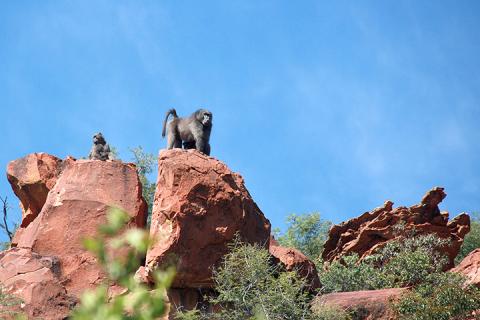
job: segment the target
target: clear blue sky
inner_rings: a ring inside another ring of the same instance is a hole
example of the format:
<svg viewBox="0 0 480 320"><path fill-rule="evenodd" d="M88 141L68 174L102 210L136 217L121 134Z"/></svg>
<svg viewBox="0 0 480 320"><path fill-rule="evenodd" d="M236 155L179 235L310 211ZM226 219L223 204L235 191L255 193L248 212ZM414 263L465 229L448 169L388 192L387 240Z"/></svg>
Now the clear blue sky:
<svg viewBox="0 0 480 320"><path fill-rule="evenodd" d="M320 211L324 218L339 222L367 211L390 199L397 205L411 205L418 202L426 190L436 185L445 187L448 195L441 208L455 215L460 212L480 210L480 1L274 1L3 1L0 5L0 51L1 165L4 169L8 162L32 152L46 152L63 158L69 155L80 157L89 154L92 133L102 131L110 144L118 148L124 161L131 158L127 148L139 145L155 155L166 143L161 137L161 124L166 110L174 106L180 115L187 115L202 105L213 112L212 155L243 175L253 197L274 226L283 227L286 214ZM14 220L19 218L19 209L7 181L4 177L0 182L0 194L9 196Z"/></svg>

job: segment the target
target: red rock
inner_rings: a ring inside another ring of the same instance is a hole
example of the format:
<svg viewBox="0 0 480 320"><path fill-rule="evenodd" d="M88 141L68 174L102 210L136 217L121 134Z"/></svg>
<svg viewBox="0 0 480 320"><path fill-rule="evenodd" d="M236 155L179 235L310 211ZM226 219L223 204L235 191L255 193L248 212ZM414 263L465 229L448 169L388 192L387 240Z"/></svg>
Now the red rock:
<svg viewBox="0 0 480 320"><path fill-rule="evenodd" d="M0 283L6 292L22 300L22 304L18 303L9 310L26 313L29 318L42 319L62 319L68 316L72 307L76 304L77 299L67 294L66 290L61 283L59 271L59 262L57 258L53 257L46 257L33 253L30 249L20 248L13 248L0 253Z"/></svg>
<svg viewBox="0 0 480 320"><path fill-rule="evenodd" d="M75 160L67 159L64 163L64 168L54 187L49 193L44 206L37 218L25 228L16 233L15 240L19 248L28 248L40 255L57 257L60 263L60 275L68 293L78 297L82 292L99 284L105 277L94 256L83 248L82 239L86 237L96 235L98 227L105 223L107 211L111 206L120 207L132 216L131 227L144 227L146 220L146 204L142 197L141 185L134 164L126 164L116 161Z"/></svg>
<svg viewBox="0 0 480 320"><path fill-rule="evenodd" d="M466 284L474 285L480 288L480 247L470 253L454 268L449 271L458 273L463 275L467 278Z"/></svg>
<svg viewBox="0 0 480 320"><path fill-rule="evenodd" d="M390 308L390 301L397 299L408 289L402 288L389 288L391 289L371 290L333 293L317 296L312 303L312 310L318 310L322 306L332 306L341 308L347 311L357 311L356 313L357 317L354 319L363 319L394 320L394 313Z"/></svg>
<svg viewBox="0 0 480 320"><path fill-rule="evenodd" d="M25 227L33 221L37 217L46 201L48 193L55 184L62 167L62 160L54 156L44 153L33 153L21 158L10 162L7 167L7 177L14 192L20 200L20 204L22 208L22 218L21 227Z"/></svg>
<svg viewBox="0 0 480 320"><path fill-rule="evenodd" d="M203 288L212 286L212 267L217 266L228 249L227 245L234 237L237 232L243 241L250 243L258 243L265 247L269 246L270 224L252 199L244 184L243 178L232 171L222 162L193 150L174 149L161 151L159 155L158 177L151 224L150 234L159 240L147 253L147 264L152 270L172 262L176 264L177 275L173 284L174 288Z"/></svg>
<svg viewBox="0 0 480 320"><path fill-rule="evenodd" d="M442 249L449 259L447 269L453 267L455 258L459 251L465 236L470 231L470 220L468 214L462 214L448 222L448 212L440 212L438 205L446 196L443 188L437 187L429 191L423 198L420 204L409 207L401 207L393 208L393 202L387 200L383 206L365 213L358 217L334 226L330 229L328 238L325 244L322 256L325 261L338 260L341 256L352 253L357 253L362 259L373 253L387 242L402 237L404 233L396 231L394 226L403 222L405 232L415 229L417 234L424 234L433 233L440 237L451 241L450 245Z"/></svg>
<svg viewBox="0 0 480 320"><path fill-rule="evenodd" d="M305 279L309 285L310 290L314 291L320 287L320 283L317 270L314 263L309 259L301 252L295 248L291 248L283 247L272 237L270 240L269 252L276 258L277 258L287 271L296 271L299 276Z"/></svg>

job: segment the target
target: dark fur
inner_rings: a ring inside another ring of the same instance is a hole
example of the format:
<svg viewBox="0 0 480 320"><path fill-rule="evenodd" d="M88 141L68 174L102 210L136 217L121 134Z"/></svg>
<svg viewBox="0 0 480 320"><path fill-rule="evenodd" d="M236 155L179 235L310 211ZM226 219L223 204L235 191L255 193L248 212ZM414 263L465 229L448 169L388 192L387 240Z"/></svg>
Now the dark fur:
<svg viewBox="0 0 480 320"><path fill-rule="evenodd" d="M110 148L102 134L103 133L98 133L93 136L93 145L90 152L89 157L89 159L94 160L101 160L103 161L108 160L112 160L112 156Z"/></svg>
<svg viewBox="0 0 480 320"><path fill-rule="evenodd" d="M185 149L192 149L194 148L207 155L210 155L210 146L209 142L212 125L212 113L205 109L200 109L198 110L188 117L182 118L177 116L175 109L170 109L166 114L162 131L162 138L167 134L167 149L178 148L182 148L182 142ZM172 115L174 119L167 123L168 117Z"/></svg>

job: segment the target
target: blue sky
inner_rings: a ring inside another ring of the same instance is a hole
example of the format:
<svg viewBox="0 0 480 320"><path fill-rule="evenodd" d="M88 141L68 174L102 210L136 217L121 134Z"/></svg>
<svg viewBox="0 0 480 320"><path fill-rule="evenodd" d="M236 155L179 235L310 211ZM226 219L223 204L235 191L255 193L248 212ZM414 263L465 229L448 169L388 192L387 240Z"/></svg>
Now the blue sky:
<svg viewBox="0 0 480 320"><path fill-rule="evenodd" d="M116 147L125 161L131 158L127 148L139 145L155 155L166 143L161 137L161 123L167 109L174 107L185 116L201 106L213 111L212 155L243 175L253 197L274 226L283 227L287 214L318 211L326 218L337 223L372 209L390 198L397 205L411 205L418 202L426 190L436 185L445 187L448 195L440 208L453 214L480 210L479 122L480 118L480 1L260 1L5 1L0 4L0 105L2 117L0 163L4 169L8 162L32 152L46 152L63 158L69 155L80 157L89 154L92 133L102 131L110 144ZM0 180L0 194L9 196L13 221L20 218L17 202L5 178Z"/></svg>

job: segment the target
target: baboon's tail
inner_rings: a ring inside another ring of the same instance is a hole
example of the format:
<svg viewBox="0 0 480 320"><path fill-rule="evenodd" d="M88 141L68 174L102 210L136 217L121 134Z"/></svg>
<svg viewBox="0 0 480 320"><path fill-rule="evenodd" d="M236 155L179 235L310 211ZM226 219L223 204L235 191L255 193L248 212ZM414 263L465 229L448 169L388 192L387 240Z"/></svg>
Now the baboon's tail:
<svg viewBox="0 0 480 320"><path fill-rule="evenodd" d="M165 137L166 126L169 115L172 114L174 118L178 118L177 114L175 109L171 109L167 111L163 124L162 135L162 137Z"/></svg>

